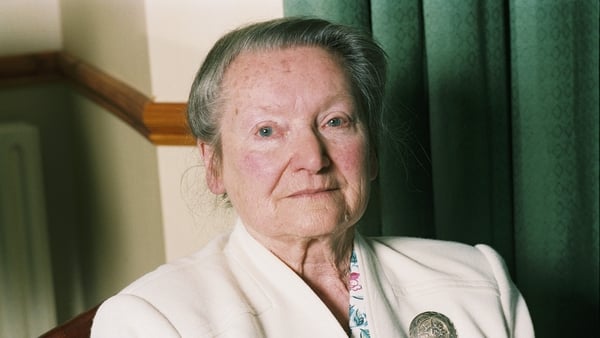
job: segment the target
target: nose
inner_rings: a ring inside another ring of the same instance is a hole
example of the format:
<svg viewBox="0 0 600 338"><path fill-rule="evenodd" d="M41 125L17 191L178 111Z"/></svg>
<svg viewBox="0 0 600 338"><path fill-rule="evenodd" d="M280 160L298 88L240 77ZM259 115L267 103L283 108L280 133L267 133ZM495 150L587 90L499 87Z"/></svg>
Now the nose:
<svg viewBox="0 0 600 338"><path fill-rule="evenodd" d="M296 171L305 170L311 173L317 173L330 166L331 162L327 149L323 141L317 133L317 132L311 130L302 133L293 141L291 163L292 168Z"/></svg>

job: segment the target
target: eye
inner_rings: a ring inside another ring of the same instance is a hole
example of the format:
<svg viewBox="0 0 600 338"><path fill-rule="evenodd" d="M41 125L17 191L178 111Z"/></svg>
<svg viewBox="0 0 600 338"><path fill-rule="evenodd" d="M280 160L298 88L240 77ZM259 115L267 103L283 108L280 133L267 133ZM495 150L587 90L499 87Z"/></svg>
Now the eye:
<svg viewBox="0 0 600 338"><path fill-rule="evenodd" d="M258 131L258 135L262 137L269 137L273 134L273 130L272 127L268 126L266 127L261 127Z"/></svg>
<svg viewBox="0 0 600 338"><path fill-rule="evenodd" d="M333 118L329 120L328 121L326 124L328 127L339 127L343 125L344 121L340 118Z"/></svg>

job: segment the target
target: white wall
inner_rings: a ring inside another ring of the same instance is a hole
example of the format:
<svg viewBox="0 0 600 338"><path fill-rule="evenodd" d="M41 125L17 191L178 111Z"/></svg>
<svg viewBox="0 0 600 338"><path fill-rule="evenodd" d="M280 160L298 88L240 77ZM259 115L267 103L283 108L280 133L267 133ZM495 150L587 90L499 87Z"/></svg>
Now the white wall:
<svg viewBox="0 0 600 338"><path fill-rule="evenodd" d="M0 55L14 55L45 51L55 51L61 49L62 45L60 29L60 18L58 0L2 0L0 3Z"/></svg>
<svg viewBox="0 0 600 338"><path fill-rule="evenodd" d="M83 277L86 303L93 305L118 291L148 271L152 270L165 261L163 231L162 227L156 150L154 146L121 120L78 93L73 93L71 104L75 151L80 214L80 244L82 252Z"/></svg>
<svg viewBox="0 0 600 338"><path fill-rule="evenodd" d="M194 76L205 56L216 40L228 31L246 23L279 17L283 16L283 0L221 0L217 1L203 0L178 0L174 1L154 0L146 0L148 42L150 54L150 65L152 80L152 94L156 101L163 102L183 102L187 100L190 86Z"/></svg>
<svg viewBox="0 0 600 338"><path fill-rule="evenodd" d="M75 91L71 91L68 107L70 111L78 195L79 230L82 255L82 269L85 303L90 306L106 298L165 261L164 242L156 147L135 130L108 111ZM63 50L113 76L147 95L151 94L150 72L146 28L144 0L60 0Z"/></svg>
<svg viewBox="0 0 600 338"><path fill-rule="evenodd" d="M150 96L152 95L150 76L149 54L145 12L145 0L60 0L62 20L63 49L90 64L133 87L144 94Z"/></svg>
<svg viewBox="0 0 600 338"><path fill-rule="evenodd" d="M235 216L231 208L223 207L215 195L208 191L204 182L204 168L200 165L199 156L195 147L180 146L176 147L170 147L160 146L158 150L161 195L166 259L171 260L195 251L218 234L228 229L234 221Z"/></svg>

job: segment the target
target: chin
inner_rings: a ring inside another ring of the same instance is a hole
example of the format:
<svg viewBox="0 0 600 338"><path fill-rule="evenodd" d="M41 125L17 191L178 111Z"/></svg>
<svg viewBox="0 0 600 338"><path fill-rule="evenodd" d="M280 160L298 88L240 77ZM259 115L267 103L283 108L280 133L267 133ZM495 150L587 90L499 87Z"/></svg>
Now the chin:
<svg viewBox="0 0 600 338"><path fill-rule="evenodd" d="M329 216L325 217L317 215L312 217L304 215L304 217L299 217L289 223L294 228L289 231L294 233L299 237L313 237L328 236L341 233L351 228L354 224L347 221L345 217L333 217Z"/></svg>

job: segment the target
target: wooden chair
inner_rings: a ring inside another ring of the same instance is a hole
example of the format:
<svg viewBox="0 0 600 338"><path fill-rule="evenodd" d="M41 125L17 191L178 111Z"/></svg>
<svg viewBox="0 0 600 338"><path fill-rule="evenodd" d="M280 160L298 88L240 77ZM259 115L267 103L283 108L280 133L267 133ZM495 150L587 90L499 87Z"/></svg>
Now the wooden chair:
<svg viewBox="0 0 600 338"><path fill-rule="evenodd" d="M100 304L80 314L66 322L41 335L39 338L89 338L93 319L100 305Z"/></svg>

